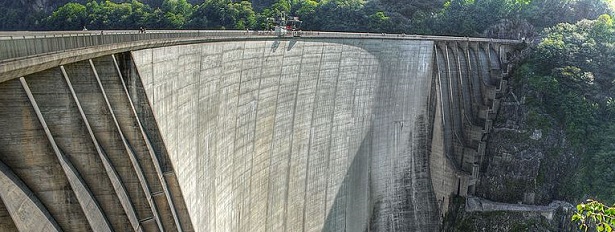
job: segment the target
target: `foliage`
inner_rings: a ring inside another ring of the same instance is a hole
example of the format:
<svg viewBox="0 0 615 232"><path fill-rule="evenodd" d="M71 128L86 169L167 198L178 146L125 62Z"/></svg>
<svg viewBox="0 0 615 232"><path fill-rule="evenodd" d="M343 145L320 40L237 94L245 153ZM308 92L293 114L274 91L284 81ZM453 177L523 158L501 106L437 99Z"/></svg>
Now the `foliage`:
<svg viewBox="0 0 615 232"><path fill-rule="evenodd" d="M564 23L546 29L541 42L537 45L533 55L522 67L528 85L534 94L529 97L528 102L550 114L565 129L567 137L580 156L580 162L577 170L570 170L575 178L559 192L564 198L572 200L585 195L599 200L614 201L615 197L615 169L612 165L615 161L615 110L614 106L615 88L615 66L611 65L615 62L615 26L610 15L603 15L594 20L582 20L575 24Z"/></svg>
<svg viewBox="0 0 615 232"><path fill-rule="evenodd" d="M502 21L509 20L522 22L527 21L532 27L541 28L550 27L562 22L573 23L583 19L595 18L602 14L609 13L608 1L604 0L450 0L445 3L443 8L420 26L425 28L432 33L446 35L479 36L487 29L491 26L495 25Z"/></svg>
<svg viewBox="0 0 615 232"><path fill-rule="evenodd" d="M383 0L379 0L381 6L385 9L390 12L396 12L403 16L407 18L412 18L418 14L423 14L436 11L440 9L443 5L445 1L441 0Z"/></svg>
<svg viewBox="0 0 615 232"><path fill-rule="evenodd" d="M68 3L60 7L55 11L45 20L45 24L50 25L49 29L58 30L67 29L78 30L84 27L87 21L87 17L86 6L78 3Z"/></svg>
<svg viewBox="0 0 615 232"><path fill-rule="evenodd" d="M161 7L162 12L164 12L163 17L161 17L160 23L159 27L172 29L176 28L182 28L183 26L188 20L192 13L192 5L185 0L164 0Z"/></svg>
<svg viewBox="0 0 615 232"><path fill-rule="evenodd" d="M85 26L89 27L91 29L124 29L127 27L134 27L135 23L130 21L134 20L133 13L133 9L131 3L123 3L119 4L107 0L99 3L95 1L91 1L86 4L88 12L88 22Z"/></svg>
<svg viewBox="0 0 615 232"><path fill-rule="evenodd" d="M472 36L479 36L488 26L492 25L505 18L509 18L518 13L525 4L525 2L513 1L489 0L455 0L446 2L444 9L436 15L433 20L432 29L436 34L442 34Z"/></svg>
<svg viewBox="0 0 615 232"><path fill-rule="evenodd" d="M200 5L198 5L190 20L189 25L190 28L198 28L227 29L242 29L253 28L256 24L256 15L252 8L251 3L247 1L235 2L228 0L207 0Z"/></svg>
<svg viewBox="0 0 615 232"><path fill-rule="evenodd" d="M522 13L522 17L527 18L535 27L548 27L553 26L559 23L574 23L583 19L594 19L600 15L603 14L609 13L608 1L602 0L532 0L525 11Z"/></svg>
<svg viewBox="0 0 615 232"><path fill-rule="evenodd" d="M290 16L299 16L306 30L400 33L413 34L431 34L465 36L478 36L485 35L512 38L530 37L534 35L534 28L550 27L560 22L574 22L586 18L594 18L601 14L611 12L607 6L612 0L438 0L264 0L257 1L217 0L205 0L193 6L189 2L199 2L192 0L142 0L150 3L152 7L136 0L122 1L118 3L107 0L82 0L62 5L39 22L36 15L24 22L20 17L22 13L10 8L5 15L0 16L0 28L13 28L59 30L74 30L86 26L93 29L134 29L142 26L153 29L246 29L267 30L272 27L273 18L279 17L283 11ZM76 10L75 6L86 6L86 16ZM499 24L498 29L492 29Z"/></svg>
<svg viewBox="0 0 615 232"><path fill-rule="evenodd" d="M178 29L186 28L199 29L270 29L274 18L279 17L283 11L291 16L299 16L305 23L305 30L359 31L388 32L403 32L408 23L401 14L393 11L386 11L378 4L374 2L368 3L363 0L292 0L260 1L258 13L253 7L251 1L219 0L205 0L200 4L193 6L185 0L163 0L159 7L153 8L136 0L118 3L107 0L100 1L90 0L84 5L76 3L67 4L60 7L50 15L44 19L40 29L51 30L76 30L85 26L92 29L133 29L143 26L153 29L157 28ZM85 6L86 13L76 11L84 8L72 9L76 6Z"/></svg>
<svg viewBox="0 0 615 232"><path fill-rule="evenodd" d="M615 226L615 205L610 207L606 206L600 202L589 199L586 203L582 203L576 206L577 211L572 217L572 221L578 222L580 230L586 231L590 228L595 228L595 230L600 232L602 231L611 232Z"/></svg>

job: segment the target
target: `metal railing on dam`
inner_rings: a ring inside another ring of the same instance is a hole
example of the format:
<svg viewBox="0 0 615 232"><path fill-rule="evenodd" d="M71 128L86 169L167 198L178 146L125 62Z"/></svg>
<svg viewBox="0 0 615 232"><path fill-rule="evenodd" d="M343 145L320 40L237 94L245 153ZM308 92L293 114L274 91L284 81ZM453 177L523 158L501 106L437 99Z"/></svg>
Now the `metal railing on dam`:
<svg viewBox="0 0 615 232"><path fill-rule="evenodd" d="M103 45L149 40L190 39L246 39L269 38L279 38L271 31L229 30L149 30L144 33L136 30L96 31L30 31L0 32L0 62L4 60L34 56L41 54L57 52L62 52L74 49ZM375 33L322 32L318 31L301 31L301 36L308 38L369 38L421 40L444 41L457 41L490 42L505 44L518 43L522 41L514 40L442 36L414 35Z"/></svg>

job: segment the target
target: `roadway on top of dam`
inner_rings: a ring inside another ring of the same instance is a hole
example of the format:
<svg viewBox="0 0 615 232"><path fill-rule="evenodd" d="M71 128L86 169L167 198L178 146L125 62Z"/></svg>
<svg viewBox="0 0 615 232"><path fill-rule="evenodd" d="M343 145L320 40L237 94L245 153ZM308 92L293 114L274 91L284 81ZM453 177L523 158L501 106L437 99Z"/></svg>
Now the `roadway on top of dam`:
<svg viewBox="0 0 615 232"><path fill-rule="evenodd" d="M524 42L519 40L442 36L371 33L326 32L316 31L301 31L301 37L292 37L291 35L277 36L271 31L229 30L149 30L145 33L141 33L137 30L114 30L110 31L92 30L90 31L0 31L0 82L2 82L48 69L57 66L102 56L129 51L177 45L213 42L257 40L306 40L329 39L368 39L401 40L459 41L478 42L486 42L502 44L518 44Z"/></svg>
<svg viewBox="0 0 615 232"><path fill-rule="evenodd" d="M176 36L175 38L185 37L202 36L213 36L230 35L239 37L244 36L254 37L255 36L275 36L272 31L244 30L149 30L145 33L142 33L137 30L92 30L90 31L0 31L0 40L32 38L63 37L102 35L159 35L163 34ZM355 38L396 38L416 40L453 41L463 41L465 40L479 42L519 43L519 40L502 39L471 37L441 36L429 35L417 35L395 34L380 33L360 32L338 32L316 31L301 31L301 37L311 38L318 37L330 38L332 37Z"/></svg>

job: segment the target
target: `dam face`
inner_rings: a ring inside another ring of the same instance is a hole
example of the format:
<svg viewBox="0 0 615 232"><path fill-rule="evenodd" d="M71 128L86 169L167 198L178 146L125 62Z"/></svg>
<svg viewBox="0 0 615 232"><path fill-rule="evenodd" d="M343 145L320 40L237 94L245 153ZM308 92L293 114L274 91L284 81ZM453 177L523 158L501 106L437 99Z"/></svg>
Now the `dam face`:
<svg viewBox="0 0 615 232"><path fill-rule="evenodd" d="M95 55L83 58L46 58L46 68L59 59L57 67L10 78L0 72L0 96L0 231L34 230L51 231L438 231L451 195L471 195L477 181L492 120L499 104L498 94L505 89L506 56L513 47L488 41L366 38L315 38L277 38L241 39L192 43L172 43L149 47L142 44L138 48L104 54L94 49ZM21 63L35 62L34 58Z"/></svg>
<svg viewBox="0 0 615 232"><path fill-rule="evenodd" d="M292 41L254 41L187 45L135 51L132 56L178 178L193 224L202 231L363 231L417 230L432 231L437 228L437 209L430 185L427 148L430 137L429 107L432 79L433 41L410 41L386 43L376 40Z"/></svg>

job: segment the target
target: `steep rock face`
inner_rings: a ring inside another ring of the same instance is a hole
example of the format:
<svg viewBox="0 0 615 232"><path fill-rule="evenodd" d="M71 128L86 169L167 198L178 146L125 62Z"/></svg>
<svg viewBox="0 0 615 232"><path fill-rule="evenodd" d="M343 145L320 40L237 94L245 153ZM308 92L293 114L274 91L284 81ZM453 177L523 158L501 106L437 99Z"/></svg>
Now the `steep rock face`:
<svg viewBox="0 0 615 232"><path fill-rule="evenodd" d="M578 162L576 154L567 140L564 130L557 124L555 119L543 112L540 106L526 101L526 97L537 95L527 89L523 83L523 77L516 77L509 89L505 94L494 124L494 130L489 139L486 151L486 159L481 167L481 175L478 188L475 195L492 201L518 204L535 205L547 205L556 200L560 200L572 175L568 171L574 168ZM444 231L574 231L569 219L571 214L560 208L551 220L537 213L504 211L496 212L466 212L465 207L465 201L459 198L453 200L449 213L444 222Z"/></svg>
<svg viewBox="0 0 615 232"><path fill-rule="evenodd" d="M520 20L512 20L504 19L498 23L489 27L483 32L483 36L489 38L514 39L525 39L530 40L536 36L536 31L533 25L532 25L526 20L518 19Z"/></svg>
<svg viewBox="0 0 615 232"><path fill-rule="evenodd" d="M515 95L513 91L508 92L494 125L494 132L487 146L487 159L483 166L483 173L477 195L489 199L502 202L514 203L521 202L529 204L547 204L556 198L558 189L567 176L567 171L576 162L563 130L557 126L554 119L545 114L541 113L539 109L526 104L524 95L529 94L519 90L519 95Z"/></svg>

